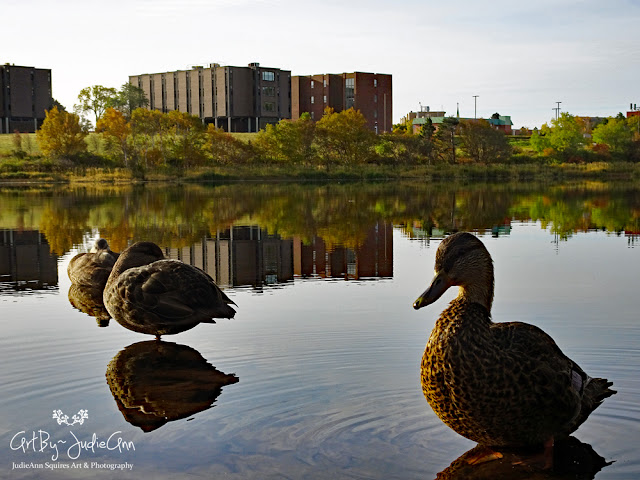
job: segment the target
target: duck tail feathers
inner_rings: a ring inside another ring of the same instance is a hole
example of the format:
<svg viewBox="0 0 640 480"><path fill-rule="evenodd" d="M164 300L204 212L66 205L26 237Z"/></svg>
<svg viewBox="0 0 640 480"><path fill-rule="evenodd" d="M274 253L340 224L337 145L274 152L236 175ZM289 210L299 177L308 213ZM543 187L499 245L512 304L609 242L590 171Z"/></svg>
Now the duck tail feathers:
<svg viewBox="0 0 640 480"><path fill-rule="evenodd" d="M580 412L573 424L570 433L576 430L589 416L594 410L602 404L605 399L617 393L618 392L610 388L614 383L603 378L588 378L587 382L584 388L582 399L582 404Z"/></svg>

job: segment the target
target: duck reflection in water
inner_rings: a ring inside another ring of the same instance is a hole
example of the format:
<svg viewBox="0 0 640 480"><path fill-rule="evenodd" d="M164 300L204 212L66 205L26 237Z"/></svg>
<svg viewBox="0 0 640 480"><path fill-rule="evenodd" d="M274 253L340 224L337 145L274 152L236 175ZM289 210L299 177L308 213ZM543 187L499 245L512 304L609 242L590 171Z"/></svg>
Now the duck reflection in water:
<svg viewBox="0 0 640 480"><path fill-rule="evenodd" d="M110 274L104 292L104 303L109 313L124 327L137 332L154 335L159 339L161 335L176 334L192 328L201 323L215 323L214 318L233 318L235 311L229 304L236 305L218 287L210 276L201 270L177 260L165 259L162 250L153 242L139 242L130 246L121 253Z"/></svg>
<svg viewBox="0 0 640 480"><path fill-rule="evenodd" d="M212 407L223 387L240 381L235 375L222 373L209 364L195 349L187 346L161 341L152 340L133 344L120 351L109 363L106 373L107 382L118 406L126 421L146 432L152 431L171 421L185 418Z"/></svg>
<svg viewBox="0 0 640 480"><path fill-rule="evenodd" d="M582 480L593 479L600 470L613 462L606 462L604 458L597 454L590 445L581 442L574 437L570 436L555 443L553 455L553 469L545 469L535 466L540 452L513 451L502 449L500 455L486 447L479 445L468 451L457 459L448 467L436 476L436 480L494 480L498 479L521 480ZM478 458L483 458L488 461L478 464L469 464Z"/></svg>
<svg viewBox="0 0 640 480"><path fill-rule="evenodd" d="M110 316L103 303L103 289L81 286L82 285L71 284L68 293L68 298L72 306L78 310L90 316L95 317L99 327L105 327L109 325Z"/></svg>

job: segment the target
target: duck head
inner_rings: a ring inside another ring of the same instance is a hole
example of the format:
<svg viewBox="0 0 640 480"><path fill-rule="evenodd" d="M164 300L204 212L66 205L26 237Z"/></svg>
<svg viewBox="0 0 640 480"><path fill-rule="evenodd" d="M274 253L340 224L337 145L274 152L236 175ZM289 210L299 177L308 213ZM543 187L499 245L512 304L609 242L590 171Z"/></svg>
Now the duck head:
<svg viewBox="0 0 640 480"><path fill-rule="evenodd" d="M117 277L123 272L131 268L143 266L165 258L161 249L155 243L149 242L138 242L126 248L121 254L116 262L111 273L111 277Z"/></svg>
<svg viewBox="0 0 640 480"><path fill-rule="evenodd" d="M464 297L469 301L480 303L490 311L493 298L494 284L493 263L490 255L483 243L475 236L466 232L459 232L448 237L441 242L436 253L435 266L435 275L429 287L419 297L412 305L416 310L433 303L451 286L460 286L459 296Z"/></svg>
<svg viewBox="0 0 640 480"><path fill-rule="evenodd" d="M107 240L103 238L97 239L93 247L91 248L90 253L96 253L101 250L109 250L109 246Z"/></svg>

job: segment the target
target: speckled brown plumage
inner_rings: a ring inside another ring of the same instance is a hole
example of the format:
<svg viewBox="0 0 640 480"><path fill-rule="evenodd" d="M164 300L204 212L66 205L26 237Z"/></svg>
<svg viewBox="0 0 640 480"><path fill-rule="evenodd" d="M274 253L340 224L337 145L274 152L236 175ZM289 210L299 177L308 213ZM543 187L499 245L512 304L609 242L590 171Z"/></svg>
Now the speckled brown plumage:
<svg viewBox="0 0 640 480"><path fill-rule="evenodd" d="M112 269L118 257L118 253L112 252L109 247L108 242L104 239L98 239L91 251L87 253L81 253L73 257L69 263L67 270L68 275L72 283L75 285L103 290Z"/></svg>
<svg viewBox="0 0 640 480"><path fill-rule="evenodd" d="M138 242L122 252L112 271L104 291L104 304L110 314L122 325L136 332L157 335L176 334L194 327L200 323L215 323L213 318L232 318L235 314L235 310L229 306L232 302L217 286L211 277L201 270L177 260L166 259L158 246L150 242Z"/></svg>
<svg viewBox="0 0 640 480"><path fill-rule="evenodd" d="M492 323L489 311L493 300L493 269L490 255L480 240L468 233L459 233L449 237L442 242L436 255L436 278L413 306L417 309L434 302L449 286L458 285L461 293L440 315L427 343L421 365L421 378L424 395L436 414L457 433L484 445L501 446L521 446L540 445L555 437L564 437L573 432L604 399L616 392L609 389L611 383L604 379L591 378L574 362L562 353L551 337L535 326L518 322Z"/></svg>

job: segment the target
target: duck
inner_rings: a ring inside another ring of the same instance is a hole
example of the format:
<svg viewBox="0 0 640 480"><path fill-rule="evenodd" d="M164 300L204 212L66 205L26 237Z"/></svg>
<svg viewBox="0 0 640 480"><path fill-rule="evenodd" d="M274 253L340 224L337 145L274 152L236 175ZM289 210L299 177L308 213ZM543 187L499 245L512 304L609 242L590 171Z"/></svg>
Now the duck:
<svg viewBox="0 0 640 480"><path fill-rule="evenodd" d="M459 232L446 237L440 244L435 255L435 274L429 286L414 302L413 307L417 310L436 302L449 287L458 286L458 295L439 316L427 342L421 362L421 383L424 396L436 415L455 432L479 444L498 448L542 448L553 456L554 441L568 438L606 398L616 393L611 387L613 383L603 378L592 378L575 362L565 355L551 337L540 328L523 322L493 322L491 316L494 293L494 277L493 260L482 241L470 232Z"/></svg>
<svg viewBox="0 0 640 480"><path fill-rule="evenodd" d="M215 323L214 318L233 318L236 312L230 305L235 305L205 272L195 267L174 259L166 259L160 247L152 242L137 242L122 251L107 280L103 295L103 302L110 315L124 327L136 332L154 335L159 340L162 335L176 334L190 329L201 323Z"/></svg>
<svg viewBox="0 0 640 480"><path fill-rule="evenodd" d="M108 242L103 238L99 238L95 243L90 252L78 254L72 258L68 265L67 272L72 284L80 286L102 290L105 285L119 254L111 251Z"/></svg>

